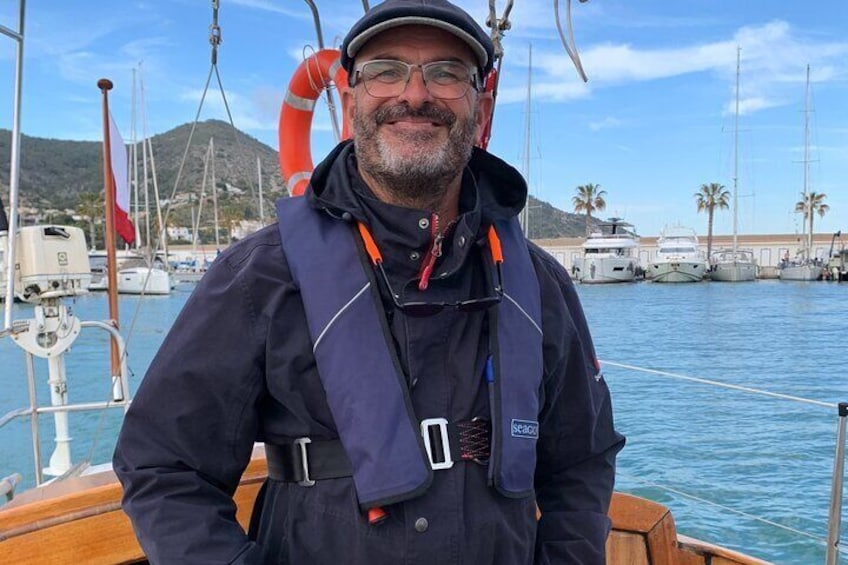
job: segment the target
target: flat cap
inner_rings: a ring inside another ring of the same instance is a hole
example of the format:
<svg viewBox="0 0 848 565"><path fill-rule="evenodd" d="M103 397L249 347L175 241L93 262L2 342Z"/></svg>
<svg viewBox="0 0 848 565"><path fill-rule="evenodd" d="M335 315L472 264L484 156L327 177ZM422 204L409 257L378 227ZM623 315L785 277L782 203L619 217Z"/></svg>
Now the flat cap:
<svg viewBox="0 0 848 565"><path fill-rule="evenodd" d="M342 43L340 62L343 68L351 73L356 55L367 42L379 33L395 27L407 25L418 25L431 26L449 32L468 44L477 59L482 78L486 76L493 66L494 46L489 36L468 13L446 0L387 0L368 11L350 30Z"/></svg>

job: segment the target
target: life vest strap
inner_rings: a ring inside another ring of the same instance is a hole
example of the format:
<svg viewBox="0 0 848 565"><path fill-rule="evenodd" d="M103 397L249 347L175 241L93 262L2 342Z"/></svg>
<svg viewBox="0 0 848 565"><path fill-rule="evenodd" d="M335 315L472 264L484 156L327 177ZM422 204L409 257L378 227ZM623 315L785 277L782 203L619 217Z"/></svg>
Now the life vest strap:
<svg viewBox="0 0 848 565"><path fill-rule="evenodd" d="M265 443L265 448L269 478L275 481L297 483L303 486L312 486L315 481L353 476L353 468L339 440L313 440L309 438L299 438L293 441L280 444ZM433 470L447 469L455 462L473 462L485 465L489 457L491 441L491 425L489 421L479 419L441 424L442 418L422 421L422 432L425 443L429 446L430 464Z"/></svg>

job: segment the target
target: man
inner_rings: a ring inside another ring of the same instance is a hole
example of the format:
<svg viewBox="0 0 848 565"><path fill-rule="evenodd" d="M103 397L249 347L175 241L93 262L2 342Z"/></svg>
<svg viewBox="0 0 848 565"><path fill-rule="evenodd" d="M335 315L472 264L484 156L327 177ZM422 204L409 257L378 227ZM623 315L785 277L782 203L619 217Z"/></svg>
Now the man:
<svg viewBox="0 0 848 565"><path fill-rule="evenodd" d="M355 142L343 142L315 169L307 195L278 203L278 223L230 247L204 276L156 356L126 417L113 462L125 489L124 506L152 563L423 564L528 564L603 563L615 458L625 439L614 431L610 402L574 287L560 264L522 237L515 218L526 199L526 184L511 166L473 146L492 109L492 98L479 90L492 64L493 43L469 15L444 0L387 0L357 22L342 43L342 64L350 75L350 88L343 93L346 118L353 124ZM264 441L270 474L256 505L249 536L236 523L231 497L256 441Z"/></svg>

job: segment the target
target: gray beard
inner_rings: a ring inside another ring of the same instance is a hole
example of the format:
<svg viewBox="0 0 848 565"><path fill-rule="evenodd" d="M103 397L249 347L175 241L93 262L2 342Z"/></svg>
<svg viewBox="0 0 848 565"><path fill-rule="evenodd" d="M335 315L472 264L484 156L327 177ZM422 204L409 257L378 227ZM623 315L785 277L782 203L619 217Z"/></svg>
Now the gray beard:
<svg viewBox="0 0 848 565"><path fill-rule="evenodd" d="M385 107L368 116L357 112L353 119L355 150L359 167L394 195L400 203L423 209L433 210L442 200L450 183L463 169L470 159L476 132L476 113L465 120L458 120L453 113L428 104L416 111L405 105ZM422 147L415 155L403 155L378 135L379 124L405 116L429 117L436 123L449 125L449 133L447 142L436 148L430 148L434 135L424 132L411 132L405 136L406 143L413 147Z"/></svg>

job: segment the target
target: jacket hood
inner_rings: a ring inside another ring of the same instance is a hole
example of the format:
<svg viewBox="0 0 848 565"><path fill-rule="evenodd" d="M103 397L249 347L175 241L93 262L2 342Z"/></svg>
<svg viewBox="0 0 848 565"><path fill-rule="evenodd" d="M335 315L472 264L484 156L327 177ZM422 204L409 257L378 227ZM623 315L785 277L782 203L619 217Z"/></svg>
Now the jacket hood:
<svg viewBox="0 0 848 565"><path fill-rule="evenodd" d="M499 158L479 148L474 148L472 155L466 167L466 174L464 178L473 180L472 188L476 193L483 221L487 223L516 216L524 206L527 196L527 185L520 173L514 168ZM332 214L341 216L347 213L358 219L362 220L361 206L354 192L348 165L349 158L355 159L353 140L347 140L338 144L314 170L306 194L313 206L325 209ZM358 182L365 182L358 178Z"/></svg>

